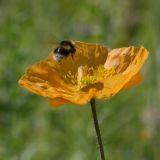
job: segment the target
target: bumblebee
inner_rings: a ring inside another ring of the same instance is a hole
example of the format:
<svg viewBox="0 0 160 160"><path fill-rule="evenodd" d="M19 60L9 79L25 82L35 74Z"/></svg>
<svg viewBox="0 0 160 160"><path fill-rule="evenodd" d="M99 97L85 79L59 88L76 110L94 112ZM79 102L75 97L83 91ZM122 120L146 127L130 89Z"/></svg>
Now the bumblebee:
<svg viewBox="0 0 160 160"><path fill-rule="evenodd" d="M53 57L56 61L61 62L62 60L70 55L72 56L72 60L73 58L73 57L76 51L74 44L70 41L68 40L63 40L65 41L61 41L58 46L58 47L55 48L53 52L54 53Z"/></svg>

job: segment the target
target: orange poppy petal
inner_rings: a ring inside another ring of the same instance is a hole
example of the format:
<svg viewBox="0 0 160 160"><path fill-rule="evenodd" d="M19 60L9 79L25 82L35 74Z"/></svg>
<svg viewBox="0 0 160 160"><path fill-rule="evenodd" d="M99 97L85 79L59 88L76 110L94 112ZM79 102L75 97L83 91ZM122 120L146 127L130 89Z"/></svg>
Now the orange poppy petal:
<svg viewBox="0 0 160 160"><path fill-rule="evenodd" d="M77 94L71 98L70 97L66 97L66 99L57 97L58 98L55 98L50 101L49 102L50 105L54 107L59 107L60 105L69 104L85 104L89 102L94 96L95 98L96 89L94 88L90 88L92 89L89 89L87 93L85 92L80 92L82 91L77 92Z"/></svg>
<svg viewBox="0 0 160 160"><path fill-rule="evenodd" d="M49 104L50 105L55 108L57 108L62 105L69 104L73 104L73 103L69 101L62 98L57 98L59 97L53 99L48 102Z"/></svg>
<svg viewBox="0 0 160 160"><path fill-rule="evenodd" d="M84 104L88 103L91 99L91 98L95 97L96 89L94 88L90 88L90 89L85 92L86 91L80 91L82 90L78 91L77 92L72 98L68 97L65 98L75 104Z"/></svg>
<svg viewBox="0 0 160 160"><path fill-rule="evenodd" d="M121 73L117 73L117 74L110 77L108 77L105 79L104 80L104 88L100 91L96 93L96 98L100 99L104 98L108 99L110 98L121 90L126 84L130 82L133 77L138 74L141 68L148 56L148 52L145 48L141 47L139 48L134 48L134 50L130 50L132 51L127 53L130 54L135 54L135 56L125 69L125 70L123 69ZM123 53L123 49L119 49L120 53L118 54L117 52L117 57L122 51ZM110 63L114 66L113 64L117 64L118 60L116 63ZM115 56L114 59L115 61ZM106 65L105 67L107 68ZM136 53L133 53L134 52Z"/></svg>
<svg viewBox="0 0 160 160"><path fill-rule="evenodd" d="M93 96L94 94L92 89L87 92L79 90L79 87L78 89L65 83L57 73L57 72L53 67L48 64L46 60L45 60L35 64L29 68L19 81L20 86L36 94L53 99L59 97L68 101L75 104L84 104L88 102Z"/></svg>
<svg viewBox="0 0 160 160"><path fill-rule="evenodd" d="M143 79L143 77L141 73L138 73L138 74L132 77L130 81L125 84L122 89L124 90L132 87L139 84Z"/></svg>
<svg viewBox="0 0 160 160"><path fill-rule="evenodd" d="M108 99L110 98L120 91L121 88L123 88L123 86L127 83L128 79L128 75L122 75L118 74L120 75L114 75L116 76L109 77L105 80L104 81L104 88L101 90L97 92L96 93L96 98L99 99Z"/></svg>
<svg viewBox="0 0 160 160"><path fill-rule="evenodd" d="M64 96L73 96L75 91L76 91L76 88L70 87L70 85L65 84L62 78L58 75L57 71L53 68L51 64L46 61L48 60L44 60L40 62L31 66L31 67L27 69L26 73L21 78L19 81L20 86L36 94L46 97L52 98Z"/></svg>

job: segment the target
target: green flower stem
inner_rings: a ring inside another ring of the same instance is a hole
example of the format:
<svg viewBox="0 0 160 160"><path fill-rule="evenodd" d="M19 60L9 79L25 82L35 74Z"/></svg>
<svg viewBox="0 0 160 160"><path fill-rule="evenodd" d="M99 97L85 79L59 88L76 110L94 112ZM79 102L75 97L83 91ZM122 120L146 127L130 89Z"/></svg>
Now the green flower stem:
<svg viewBox="0 0 160 160"><path fill-rule="evenodd" d="M97 116L95 103L95 99L93 97L90 102L91 106L92 113L95 127L97 138L99 146L99 148L101 156L101 160L105 160L104 149L103 151L103 146L101 138L101 135L98 122Z"/></svg>

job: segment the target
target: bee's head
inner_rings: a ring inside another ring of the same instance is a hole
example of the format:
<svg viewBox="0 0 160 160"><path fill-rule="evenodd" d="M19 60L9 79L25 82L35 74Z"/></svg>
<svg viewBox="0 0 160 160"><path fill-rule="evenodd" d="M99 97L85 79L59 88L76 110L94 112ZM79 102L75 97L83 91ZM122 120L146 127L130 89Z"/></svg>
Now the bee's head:
<svg viewBox="0 0 160 160"><path fill-rule="evenodd" d="M66 55L68 51L68 50L63 47L64 46L58 46L58 47L54 49L54 53L57 54Z"/></svg>
<svg viewBox="0 0 160 160"><path fill-rule="evenodd" d="M67 49L63 48L62 46L58 46L58 47L54 49L54 58L55 60L60 62L61 60L69 54Z"/></svg>

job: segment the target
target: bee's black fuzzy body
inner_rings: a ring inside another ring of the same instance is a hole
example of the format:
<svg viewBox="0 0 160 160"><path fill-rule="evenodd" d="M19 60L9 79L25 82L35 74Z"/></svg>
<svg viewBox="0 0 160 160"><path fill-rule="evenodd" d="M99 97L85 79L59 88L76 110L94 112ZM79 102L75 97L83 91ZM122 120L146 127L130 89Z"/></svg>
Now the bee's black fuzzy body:
<svg viewBox="0 0 160 160"><path fill-rule="evenodd" d="M71 41L67 40L64 41L61 41L58 47L55 48L53 52L54 52L54 59L59 62L70 55L71 55L73 59L73 56L76 51L75 47Z"/></svg>

